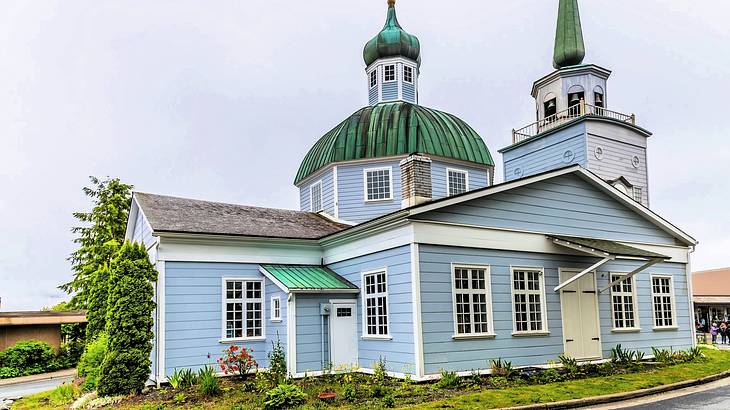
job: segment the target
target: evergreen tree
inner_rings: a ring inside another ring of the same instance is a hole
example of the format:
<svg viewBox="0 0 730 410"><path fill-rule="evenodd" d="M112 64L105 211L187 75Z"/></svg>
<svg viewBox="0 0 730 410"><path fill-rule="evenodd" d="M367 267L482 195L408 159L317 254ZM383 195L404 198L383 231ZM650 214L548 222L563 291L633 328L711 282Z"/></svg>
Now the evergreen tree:
<svg viewBox="0 0 730 410"><path fill-rule="evenodd" d="M117 253L110 266L106 323L106 332L109 338L108 350L101 367L98 384L98 393L103 396L136 392L141 390L149 376L151 364L149 357L152 349L153 327L152 313L155 307L153 299L154 293L152 282L157 280L157 274L143 245L134 243L126 242Z"/></svg>
<svg viewBox="0 0 730 410"><path fill-rule="evenodd" d="M91 187L84 187L83 192L94 201L94 206L91 212L77 212L72 214L82 225L72 228L72 232L79 236L73 241L80 246L69 258L74 272L74 276L72 281L61 286L63 290L70 294L74 294L69 304L73 309L88 309L92 283L102 281L95 279L99 270L109 263L118 247L124 240L128 215L130 207L132 185L123 184L118 178L100 180L95 177L90 177ZM105 298L100 304L105 305ZM105 306L101 307L103 312Z"/></svg>

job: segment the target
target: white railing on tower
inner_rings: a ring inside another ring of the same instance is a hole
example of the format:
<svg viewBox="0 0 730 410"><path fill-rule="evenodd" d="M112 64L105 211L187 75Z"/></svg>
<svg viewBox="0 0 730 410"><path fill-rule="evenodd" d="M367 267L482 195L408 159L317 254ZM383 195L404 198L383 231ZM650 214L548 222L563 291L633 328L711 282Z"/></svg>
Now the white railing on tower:
<svg viewBox="0 0 730 410"><path fill-rule="evenodd" d="M512 129L512 143L514 144L548 131L566 123L585 116L595 116L609 118L634 125L636 124L636 118L634 114L625 114L588 104L581 100L579 104L572 106L567 109L535 122L516 130Z"/></svg>

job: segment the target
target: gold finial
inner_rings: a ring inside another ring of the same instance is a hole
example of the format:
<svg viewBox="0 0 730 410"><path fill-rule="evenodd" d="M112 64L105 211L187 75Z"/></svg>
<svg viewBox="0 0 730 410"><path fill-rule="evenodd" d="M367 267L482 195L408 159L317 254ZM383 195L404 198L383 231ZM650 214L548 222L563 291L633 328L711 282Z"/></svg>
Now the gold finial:
<svg viewBox="0 0 730 410"><path fill-rule="evenodd" d="M388 3L389 7L394 7L396 2L396 0L388 0Z"/></svg>

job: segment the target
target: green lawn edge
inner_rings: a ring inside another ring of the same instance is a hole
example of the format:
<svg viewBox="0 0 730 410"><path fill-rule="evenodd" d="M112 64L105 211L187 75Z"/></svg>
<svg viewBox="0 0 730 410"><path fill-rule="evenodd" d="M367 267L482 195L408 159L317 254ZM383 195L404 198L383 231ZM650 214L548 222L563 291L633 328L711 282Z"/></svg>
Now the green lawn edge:
<svg viewBox="0 0 730 410"><path fill-rule="evenodd" d="M438 390L437 395L443 399L404 406L403 397L395 402L402 408L435 409L489 409L546 403L628 392L697 379L721 373L730 369L730 351L722 351L704 348L705 360L656 368L635 373L598 377L545 384L482 390L477 392L465 390ZM137 396L133 403L123 402L113 407L130 410L163 408L168 409L198 408L203 409L253 409L261 407L261 400L246 401L245 396L250 394L228 389L223 396L203 401L193 400L178 404ZM50 404L48 399L51 392L44 392L24 398L14 403L12 409L16 410L37 409L60 409L68 407ZM313 399L300 408L305 409L327 408L348 409L379 408L376 403L357 403L328 406Z"/></svg>

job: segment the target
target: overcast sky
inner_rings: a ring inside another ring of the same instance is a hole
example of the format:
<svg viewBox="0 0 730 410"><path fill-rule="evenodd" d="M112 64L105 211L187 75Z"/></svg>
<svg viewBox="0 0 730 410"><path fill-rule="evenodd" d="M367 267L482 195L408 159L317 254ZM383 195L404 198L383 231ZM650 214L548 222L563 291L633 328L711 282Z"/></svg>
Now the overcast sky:
<svg viewBox="0 0 730 410"><path fill-rule="evenodd" d="M362 47L385 23L386 0L252 1L51 1L3 0L0 15L0 292L2 310L39 309L67 297L55 287L71 278L67 255L74 250L71 213L91 206L81 190L89 175L118 177L142 191L270 207L297 208L297 193L291 182L304 154L320 136L367 102ZM587 49L586 61L614 70L607 89L611 109L637 113L638 124L654 132L649 144L649 170L652 208L702 242L693 257L694 270L729 266L730 130L728 107L730 92L730 2L690 0L582 0L580 4ZM534 106L529 93L533 81L550 71L558 0L484 1L398 0L400 25L421 39L423 59L419 103L457 114L480 132L497 161L497 180L501 182L501 158L496 151L510 143L510 131L534 120Z"/></svg>

